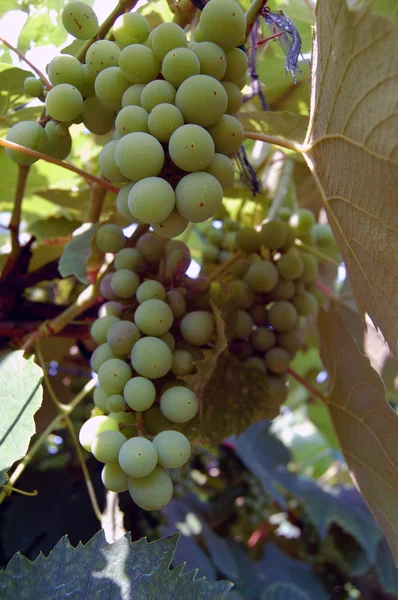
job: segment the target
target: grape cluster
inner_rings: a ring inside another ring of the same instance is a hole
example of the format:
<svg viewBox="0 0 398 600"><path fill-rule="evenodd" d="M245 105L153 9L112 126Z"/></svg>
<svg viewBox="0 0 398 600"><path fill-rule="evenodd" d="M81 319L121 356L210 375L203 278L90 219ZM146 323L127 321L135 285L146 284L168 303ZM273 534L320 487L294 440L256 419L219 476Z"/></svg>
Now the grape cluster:
<svg viewBox="0 0 398 600"><path fill-rule="evenodd" d="M148 510L158 509L166 505L172 496L172 481L166 469L180 468L189 458L191 451L190 442L184 434L185 428L198 411L198 399L181 378L195 371L194 362L204 357L201 348L208 346L214 338L215 324L209 301L210 281L203 277L192 279L185 274L191 260L188 247L182 241L161 239L154 233L147 233L140 237L135 248L125 247L119 236L120 229L116 227L116 237L111 240L115 253L115 271L105 276L101 282L101 292L107 301L99 309L99 318L92 324L91 335L98 346L91 356L91 367L98 377L99 385L93 391L97 414L84 424L80 433L80 443L105 465L102 472L103 483L109 490L120 492L128 489L134 501L141 507ZM100 243L109 243L100 228ZM109 230L106 234L112 234L113 225L105 225Z"/></svg>

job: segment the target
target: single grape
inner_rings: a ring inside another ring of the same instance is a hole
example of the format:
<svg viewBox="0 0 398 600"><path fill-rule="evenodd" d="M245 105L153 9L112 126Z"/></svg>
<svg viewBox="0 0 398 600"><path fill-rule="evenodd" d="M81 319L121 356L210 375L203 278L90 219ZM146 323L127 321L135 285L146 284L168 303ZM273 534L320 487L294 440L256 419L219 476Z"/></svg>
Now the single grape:
<svg viewBox="0 0 398 600"><path fill-rule="evenodd" d="M183 318L180 324L181 335L186 342L194 346L201 346L209 344L212 340L215 333L215 321L212 313L203 311L194 311L186 314Z"/></svg>
<svg viewBox="0 0 398 600"><path fill-rule="evenodd" d="M141 95L144 88L146 84L134 84L129 87L124 93L122 97L122 106L125 107L130 105L134 105L141 106Z"/></svg>
<svg viewBox="0 0 398 600"><path fill-rule="evenodd" d="M281 276L288 280L294 280L299 278L303 274L304 270L304 263L299 253L294 249L292 249L281 256L277 262L277 267L279 272Z"/></svg>
<svg viewBox="0 0 398 600"><path fill-rule="evenodd" d="M141 437L136 437L126 441L120 449L118 457L119 464L123 471L130 477L140 478L149 475L154 469L158 460L158 455L155 446L148 439Z"/></svg>
<svg viewBox="0 0 398 600"><path fill-rule="evenodd" d="M175 103L182 113L186 121L191 122L206 127L213 125L219 121L224 114L228 104L228 99L227 94L221 83L212 77L205 75L195 75L185 80L178 89L176 94Z"/></svg>
<svg viewBox="0 0 398 600"><path fill-rule="evenodd" d="M113 26L113 33L116 41L123 46L127 46L131 44L143 44L148 38L150 31L150 26L146 18L137 12L127 12L117 18Z"/></svg>
<svg viewBox="0 0 398 600"><path fill-rule="evenodd" d="M242 104L243 100L243 96L239 88L235 83L228 81L221 81L222 84L227 94L228 99L228 103L226 111L226 115L227 114L233 115L238 112Z"/></svg>
<svg viewBox="0 0 398 600"><path fill-rule="evenodd" d="M140 338L140 333L135 324L124 320L120 320L109 328L107 335L107 342L112 351L116 354L121 355L125 355L130 353L134 345Z"/></svg>
<svg viewBox="0 0 398 600"><path fill-rule="evenodd" d="M175 190L176 198L176 206L181 215L186 219L195 223L202 222L213 216L217 211L221 205L223 196L223 190L218 180L212 175L205 172L197 172L195 173L190 173L181 179L177 185Z"/></svg>
<svg viewBox="0 0 398 600"><path fill-rule="evenodd" d="M162 62L162 74L164 78L176 88L177 88L189 77L200 74L200 63L198 58L195 53L188 49L179 47L181 48L176 48L167 53Z"/></svg>
<svg viewBox="0 0 398 600"><path fill-rule="evenodd" d="M139 478L129 478L128 483L129 492L134 502L141 508L145 510L159 510L163 508L168 504L172 497L173 491L173 485L170 477L161 466L156 466L154 470L147 477Z"/></svg>
<svg viewBox="0 0 398 600"><path fill-rule="evenodd" d="M259 235L260 235L261 244L267 248L274 250L278 249L283 247L286 242L287 238L287 232L285 224L279 221L271 220L263 225Z"/></svg>
<svg viewBox="0 0 398 600"><path fill-rule="evenodd" d="M173 361L171 370L173 374L177 376L181 376L186 375L192 372L193 368L193 360L191 355L185 350L175 350L173 354Z"/></svg>
<svg viewBox="0 0 398 600"><path fill-rule="evenodd" d="M258 357L250 357L243 361L244 366L251 368L255 368L265 373L266 372L266 368L264 362Z"/></svg>
<svg viewBox="0 0 398 600"><path fill-rule="evenodd" d="M163 341L167 345L171 352L173 352L175 348L175 340L173 335L168 331L169 332L167 332L161 336L159 336L159 339Z"/></svg>
<svg viewBox="0 0 398 600"><path fill-rule="evenodd" d="M101 474L101 478L104 486L109 490L118 493L120 493L128 490L128 477L120 467L118 464L110 463L112 464L105 464Z"/></svg>
<svg viewBox="0 0 398 600"><path fill-rule="evenodd" d="M90 333L96 343L101 345L106 343L107 333L111 326L116 323L119 322L119 318L115 316L109 315L96 320L92 325Z"/></svg>
<svg viewBox="0 0 398 600"><path fill-rule="evenodd" d="M116 270L127 269L136 272L140 272L143 268L145 263L142 256L136 248L125 248L116 253L114 265Z"/></svg>
<svg viewBox="0 0 398 600"><path fill-rule="evenodd" d="M122 136L128 133L139 132L148 132L148 113L143 107L132 105L121 109L116 118L115 126L118 133Z"/></svg>
<svg viewBox="0 0 398 600"><path fill-rule="evenodd" d="M140 237L137 243L136 248L141 254L145 260L152 262L158 262L163 255L163 248L164 250L163 242L157 236L152 233L147 233Z"/></svg>
<svg viewBox="0 0 398 600"><path fill-rule="evenodd" d="M246 311L242 310L237 310L234 324L233 339L244 340L248 338L251 335L253 327L253 321L250 314Z"/></svg>
<svg viewBox="0 0 398 600"><path fill-rule="evenodd" d="M259 248L261 243L259 233L251 227L242 227L236 234L236 244L238 248L244 251L249 253L256 252Z"/></svg>
<svg viewBox="0 0 398 600"><path fill-rule="evenodd" d="M121 298L131 298L135 293L137 289L140 282L139 276L134 272L127 269L121 269L112 274L111 286L114 293Z"/></svg>
<svg viewBox="0 0 398 600"><path fill-rule="evenodd" d="M77 88L69 84L61 84L52 88L47 94L45 104L48 115L58 121L68 122L73 120L80 115L83 109L83 98Z"/></svg>
<svg viewBox="0 0 398 600"><path fill-rule="evenodd" d="M132 351L131 358L132 365L134 369L139 375L152 379L156 379L164 376L170 371L172 363L172 354L166 343L154 337L143 337L134 346Z"/></svg>
<svg viewBox="0 0 398 600"><path fill-rule="evenodd" d="M86 421L81 428L79 434L79 441L83 448L85 448L89 453L91 450L91 444L94 438L101 432L109 430L118 431L118 425L116 421L108 416L95 416Z"/></svg>
<svg viewBox="0 0 398 600"><path fill-rule="evenodd" d="M90 46L86 54L86 62L88 73L95 77L103 70L109 67L115 67L119 66L119 59L121 52L117 45L113 42L106 40L99 40Z"/></svg>
<svg viewBox="0 0 398 600"><path fill-rule="evenodd" d="M210 165L214 157L214 143L209 133L203 128L197 125L190 124L179 127L173 134L170 139L168 148L170 156L175 165L185 171L191 172L196 171L201 171Z"/></svg>
<svg viewBox="0 0 398 600"><path fill-rule="evenodd" d="M167 332L171 327L173 323L173 314L169 306L161 300L155 299L150 299L145 301L137 307L134 316L134 320L140 331L149 336L160 336Z"/></svg>
<svg viewBox="0 0 398 600"><path fill-rule="evenodd" d="M122 316L124 309L123 305L114 301L110 301L103 304L99 309L98 313L98 317L101 318L107 316L115 316L120 318Z"/></svg>
<svg viewBox="0 0 398 600"><path fill-rule="evenodd" d="M274 303L271 307L269 311L269 323L276 331L280 332L284 331L288 331L294 328L297 324L298 319L298 315L295 307L289 301L281 300Z"/></svg>
<svg viewBox="0 0 398 600"><path fill-rule="evenodd" d="M137 376L129 380L124 387L124 398L129 407L139 412L148 410L154 403L156 396L156 389L153 383L148 378Z"/></svg>
<svg viewBox="0 0 398 600"><path fill-rule="evenodd" d="M293 281L284 279L280 277L276 285L271 292L271 296L273 300L290 300L294 296L295 292L295 286Z"/></svg>
<svg viewBox="0 0 398 600"><path fill-rule="evenodd" d="M101 171L106 178L111 181L123 183L125 182L127 177L121 171L115 160L115 150L118 144L118 140L113 140L105 144L100 153L98 157L98 163Z"/></svg>
<svg viewBox="0 0 398 600"><path fill-rule="evenodd" d="M192 391L185 387L179 386L174 386L163 392L160 402L160 408L164 416L171 421L177 423L184 423L192 419L197 414L199 406L198 400L196 396Z"/></svg>
<svg viewBox="0 0 398 600"><path fill-rule="evenodd" d="M121 394L112 394L107 398L106 403L106 408L109 413L117 413L122 412L126 409L127 405L124 398ZM114 420L119 420L117 418ZM104 461L107 462L109 461Z"/></svg>
<svg viewBox="0 0 398 600"><path fill-rule="evenodd" d="M161 142L168 142L173 133L185 123L181 112L177 107L172 104L166 103L160 103L154 107L148 117L148 126L149 132Z"/></svg>
<svg viewBox="0 0 398 600"><path fill-rule="evenodd" d="M132 375L130 367L122 359L110 359L101 365L98 374L98 379L100 384L103 389L111 394L118 394L122 392L125 385Z"/></svg>
<svg viewBox="0 0 398 600"><path fill-rule="evenodd" d="M274 347L267 352L265 358L265 362L268 369L274 373L279 374L285 372L289 367L291 360L291 356L284 348Z"/></svg>
<svg viewBox="0 0 398 600"><path fill-rule="evenodd" d="M297 211L297 213L292 215L290 219L289 223L296 231L296 235L300 236L303 234L307 234L311 232L315 224L315 216L313 212L308 209L302 208Z"/></svg>
<svg viewBox="0 0 398 600"><path fill-rule="evenodd" d="M124 247L126 243L126 239L121 228L114 224L105 224L100 226L96 233L95 239L97 247L103 252L107 252L115 254L120 251Z"/></svg>
<svg viewBox="0 0 398 600"><path fill-rule="evenodd" d="M43 92L43 84L40 79L38 79L35 77L27 77L24 81L24 90L27 95L34 97L40 97Z"/></svg>
<svg viewBox="0 0 398 600"><path fill-rule="evenodd" d="M315 223L313 227L313 231L315 238L316 244L321 247L326 247L334 244L334 237L330 225L325 224Z"/></svg>
<svg viewBox="0 0 398 600"><path fill-rule="evenodd" d="M210 76L220 81L225 75L227 63L226 62L226 56L224 50L217 44L207 41L195 44L191 49L198 57L200 64L200 73L206 75Z"/></svg>
<svg viewBox="0 0 398 600"><path fill-rule="evenodd" d="M83 68L79 60L73 56L69 55L60 55L52 59L47 68L48 75L51 83L54 86L64 83L77 87L79 89L83 82Z"/></svg>
<svg viewBox="0 0 398 600"><path fill-rule="evenodd" d="M257 292L264 293L271 291L277 284L279 276L278 271L274 264L270 261L261 260L252 264L249 268L244 278L244 279L253 290Z"/></svg>
<svg viewBox="0 0 398 600"><path fill-rule="evenodd" d="M72 139L68 128L64 125L60 123L58 124L53 121L49 121L45 126L46 142L46 154L54 157L63 160L69 155L72 147Z"/></svg>
<svg viewBox="0 0 398 600"><path fill-rule="evenodd" d="M167 54L167 53L176 48L187 47L187 40L183 29L175 23L163 23L154 29L151 39L152 48L159 60L163 60Z"/></svg>
<svg viewBox="0 0 398 600"><path fill-rule="evenodd" d="M141 96L141 106L150 113L157 105L166 103L170 104L174 104L176 93L176 91L172 84L167 81L161 80L155 80L147 84L142 91Z"/></svg>
<svg viewBox="0 0 398 600"><path fill-rule="evenodd" d="M62 23L68 33L80 40L88 40L93 38L97 35L99 26L97 16L90 6L82 2L69 2L64 8L62 14Z"/></svg>
<svg viewBox="0 0 398 600"><path fill-rule="evenodd" d="M183 233L186 229L188 225L188 220L181 216L177 209L174 209L167 218L163 220L158 223L152 224L153 230L159 235L163 237L170 238L177 236Z"/></svg>
<svg viewBox="0 0 398 600"><path fill-rule="evenodd" d="M244 43L246 28L246 20L245 15L238 3L225 0L213 0L207 3L202 11L200 19L200 25L201 31L205 39L213 42L227 49Z"/></svg>
<svg viewBox="0 0 398 600"><path fill-rule="evenodd" d="M122 174L134 181L138 181L145 178L155 176L159 174L163 167L164 161L164 151L159 141L149 134L141 132L135 132L126 135L116 142L114 154L114 159Z"/></svg>
<svg viewBox="0 0 398 600"><path fill-rule="evenodd" d="M215 153L212 161L205 171L211 174L217 178L221 185L223 189L229 188L232 184L234 179L235 173L235 169L233 164L230 158L220 153Z"/></svg>
<svg viewBox="0 0 398 600"><path fill-rule="evenodd" d="M158 223L166 219L172 211L175 205L176 199L174 189L166 180L159 177L150 177L148 176L137 182L131 190L128 197L128 206L130 211L135 218L142 222L149 223ZM158 141L153 138L154 141Z"/></svg>
<svg viewBox="0 0 398 600"><path fill-rule="evenodd" d="M113 126L115 118L115 112L103 105L95 95L92 95L84 100L82 113L83 117L83 123L88 130L97 135L103 135L109 132Z"/></svg>
<svg viewBox="0 0 398 600"><path fill-rule="evenodd" d="M250 342L253 348L258 351L266 351L273 347L276 341L276 337L274 331L266 327L257 327L252 333L250 337Z"/></svg>
<svg viewBox="0 0 398 600"><path fill-rule="evenodd" d="M311 315L316 312L318 306L316 298L314 297L312 293L304 290L292 298L291 302L296 309L299 316L303 316L306 317Z"/></svg>
<svg viewBox="0 0 398 600"><path fill-rule="evenodd" d="M119 111L122 107L122 99L124 92L130 87L130 82L124 75L119 67L115 66L105 68L98 74L95 80L95 92L98 98L103 105L112 110Z"/></svg>
<svg viewBox="0 0 398 600"><path fill-rule="evenodd" d="M212 137L215 145L216 152L225 154L230 156L237 153L244 139L244 130L242 125L238 119L228 114L223 115L219 121L209 127L208 130Z"/></svg>
<svg viewBox="0 0 398 600"><path fill-rule="evenodd" d="M91 444L91 452L97 460L103 463L117 463L119 452L123 444L127 441L125 436L119 431L106 430L99 433L93 440Z"/></svg>
<svg viewBox="0 0 398 600"><path fill-rule="evenodd" d="M248 69L248 59L247 55L244 51L239 48L231 48L225 51L227 67L224 75L224 79L228 81L232 82L236 84L245 77Z"/></svg>
<svg viewBox="0 0 398 600"><path fill-rule="evenodd" d="M93 396L93 400L94 404L101 412L105 413L109 411L107 411L106 402L109 396L109 394L103 390L100 386L96 386L94 389Z"/></svg>
<svg viewBox="0 0 398 600"><path fill-rule="evenodd" d="M97 373L101 365L108 360L112 358L116 358L117 357L108 343L103 343L95 349L91 356L90 361L91 367L94 372Z"/></svg>
<svg viewBox="0 0 398 600"><path fill-rule="evenodd" d="M137 300L140 304L148 300L152 299L165 300L166 296L166 291L163 285L159 282L155 280L147 280L140 284L136 292L136 296Z"/></svg>
<svg viewBox="0 0 398 600"><path fill-rule="evenodd" d="M120 68L124 76L130 81L135 84L146 84L155 79L158 75L160 71L160 62L153 51L145 45L135 44L125 47L120 54L119 61Z"/></svg>
<svg viewBox="0 0 398 600"><path fill-rule="evenodd" d="M278 333L277 337L277 341L278 345L286 350L293 356L303 347L304 343L304 339L302 331L299 329L292 329L288 331Z"/></svg>
<svg viewBox="0 0 398 600"><path fill-rule="evenodd" d="M159 461L160 465L166 468L178 468L185 464L189 459L191 452L191 446L189 440L181 432L170 430L166 430L156 435L153 441L153 443L158 453Z"/></svg>
<svg viewBox="0 0 398 600"><path fill-rule="evenodd" d="M174 318L179 318L183 317L186 311L186 302L183 296L179 292L174 290L171 290L167 292L165 300L170 307L173 313Z"/></svg>

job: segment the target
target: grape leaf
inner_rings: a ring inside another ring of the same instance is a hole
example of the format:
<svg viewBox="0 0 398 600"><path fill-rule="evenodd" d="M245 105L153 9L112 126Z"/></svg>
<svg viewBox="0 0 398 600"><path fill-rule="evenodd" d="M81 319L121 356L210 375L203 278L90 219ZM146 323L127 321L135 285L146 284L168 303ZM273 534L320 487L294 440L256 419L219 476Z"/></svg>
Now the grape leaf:
<svg viewBox="0 0 398 600"><path fill-rule="evenodd" d="M296 113L284 111L251 111L240 114L239 118L246 131L253 132L260 132L265 134L272 135L287 139L301 143L304 141L308 125L308 117Z"/></svg>
<svg viewBox="0 0 398 600"><path fill-rule="evenodd" d="M347 267L360 311L368 313L375 325L381 329L393 352L397 353L398 325L398 215L396 191L398 187L398 149L396 132L398 125L398 72L397 31L389 20L372 14L370 9L351 13L347 8L345 0L335 0L331 2L318 2L316 10L317 19L312 72L312 97L309 129L304 147L307 162L317 181L335 237Z"/></svg>
<svg viewBox="0 0 398 600"><path fill-rule="evenodd" d="M68 239L75 230L80 227L81 222L62 216L53 216L46 219L40 219L34 222L30 226L30 233L35 236L38 241L51 240L66 238Z"/></svg>
<svg viewBox="0 0 398 600"><path fill-rule="evenodd" d="M2 416L0 423L0 471L7 471L14 462L25 456L31 438L35 431L34 415L41 405L43 394L41 383L43 374L41 368L33 362L33 358L25 359L22 351L15 351L3 355L0 359L0 412Z"/></svg>
<svg viewBox="0 0 398 600"><path fill-rule="evenodd" d="M93 238L98 228L98 224L85 223L74 232L72 240L67 244L61 257L59 264L59 271L62 277L73 275L83 283L88 283L87 274L87 264L89 260L96 251L93 247Z"/></svg>
<svg viewBox="0 0 398 600"><path fill-rule="evenodd" d="M210 583L203 579L195 580L195 572L183 573L183 566L170 571L170 566L178 541L178 534L148 544L144 538L132 544L129 533L111 545L106 542L103 531L99 531L86 545L79 544L75 549L66 536L61 539L47 558L42 553L32 562L18 553L12 558L5 571L0 574L0 588L2 600L9 600L19 598L41 598L41 600L53 600L53 597L74 599L87 598L103 598L144 600L157 597L163 600L222 600L232 585L225 581Z"/></svg>
<svg viewBox="0 0 398 600"><path fill-rule="evenodd" d="M363 496L387 538L396 564L398 560L398 455L397 450L398 428L398 416L386 401L384 385L370 364L369 359L361 353L356 343L347 330L335 306L331 303L328 312L322 311L319 318L321 345L321 356L329 373L330 389L328 403L330 415L340 444L354 481L359 488Z"/></svg>

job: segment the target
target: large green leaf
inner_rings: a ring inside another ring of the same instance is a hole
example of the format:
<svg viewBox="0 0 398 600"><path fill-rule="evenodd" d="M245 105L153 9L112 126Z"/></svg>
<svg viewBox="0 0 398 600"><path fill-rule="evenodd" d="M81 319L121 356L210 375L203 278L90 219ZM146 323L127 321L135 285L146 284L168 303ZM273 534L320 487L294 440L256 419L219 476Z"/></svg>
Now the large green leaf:
<svg viewBox="0 0 398 600"><path fill-rule="evenodd" d="M72 239L66 246L59 263L59 270L63 278L74 274L82 283L88 283L87 274L87 263L92 253L92 245L93 237L98 228L98 224L93 224L85 223L75 231Z"/></svg>
<svg viewBox="0 0 398 600"><path fill-rule="evenodd" d="M388 19L373 15L370 9L357 12L348 11L345 0L333 0L333 2L318 2L312 76L312 95L310 123L305 145L306 160L317 181L335 237L345 261L358 305L362 313L367 312L377 327L381 329L393 352L397 351L398 329L398 211L397 199L398 179L398 149L396 132L398 125L398 59L397 30Z"/></svg>
<svg viewBox="0 0 398 600"><path fill-rule="evenodd" d="M35 364L33 358L25 359L22 351L14 351L0 357L0 411L1 415L0 428L0 471L7 471L14 462L25 456L31 438L35 431L34 415L41 405L43 393L41 384L43 372L41 368Z"/></svg>
<svg viewBox="0 0 398 600"><path fill-rule="evenodd" d="M171 571L170 566L177 545L178 535L170 536L148 544L144 538L132 544L129 534L112 544L107 544L104 534L101 530L85 545L80 544L74 549L66 536L61 539L47 558L41 554L32 562L18 553L12 558L5 571L0 574L0 588L2 600L7 600L39 598L43 600L54 600L55 596L60 599L79 599L83 598L111 600L147 600L151 598L161 598L165 600L222 600L231 587L231 583L224 581L209 583L203 579L195 580L195 572L183 573L183 566Z"/></svg>

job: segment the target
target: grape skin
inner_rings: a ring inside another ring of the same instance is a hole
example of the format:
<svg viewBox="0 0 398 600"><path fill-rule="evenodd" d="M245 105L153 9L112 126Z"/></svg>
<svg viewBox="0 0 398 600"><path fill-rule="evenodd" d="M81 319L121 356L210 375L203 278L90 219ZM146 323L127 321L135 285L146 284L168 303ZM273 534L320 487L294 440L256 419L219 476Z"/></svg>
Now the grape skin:
<svg viewBox="0 0 398 600"><path fill-rule="evenodd" d="M107 342L112 351L116 354L121 355L126 355L130 353L134 345L140 338L140 333L135 324L125 320L121 320L110 327L107 333Z"/></svg>
<svg viewBox="0 0 398 600"><path fill-rule="evenodd" d="M82 40L88 40L94 38L98 32L99 25L97 16L90 6L82 2L69 2L64 8L62 14L62 22L67 32L76 38Z"/></svg>
<svg viewBox="0 0 398 600"><path fill-rule="evenodd" d="M77 88L69 84L62 83L52 88L47 94L45 102L46 110L49 115L57 121L66 122L72 121L81 114L83 107L83 99L81 94Z"/></svg>
<svg viewBox="0 0 398 600"><path fill-rule="evenodd" d="M180 432L171 430L167 430L157 434L153 440L153 443L157 450L159 458L159 464L166 468L178 468L185 464L189 459L191 452L191 446L188 439Z"/></svg>
<svg viewBox="0 0 398 600"><path fill-rule="evenodd" d="M163 23L154 29L151 38L151 42L152 48L159 60L163 60L167 53L176 48L182 47L187 48L187 40L183 29L174 23Z"/></svg>
<svg viewBox="0 0 398 600"><path fill-rule="evenodd" d="M92 325L90 333L92 337L97 344L105 344L106 342L107 334L112 325L116 323L120 320L117 316L109 315L96 320Z"/></svg>
<svg viewBox="0 0 398 600"><path fill-rule="evenodd" d="M150 336L142 338L134 345L131 355L131 360L133 368L140 375L152 379L156 379L164 376L170 371L172 364L172 354L166 343L155 337Z"/></svg>
<svg viewBox="0 0 398 600"><path fill-rule="evenodd" d="M209 41L205 41L194 45L191 49L198 57L200 64L200 73L211 76L220 81L225 75L227 65L225 52L219 45Z"/></svg>
<svg viewBox="0 0 398 600"><path fill-rule="evenodd" d="M115 112L112 110L104 106L94 94L84 100L82 112L83 122L86 128L93 133L99 135L103 135L107 133L112 129L115 119Z"/></svg>
<svg viewBox="0 0 398 600"><path fill-rule="evenodd" d="M205 39L218 44L225 49L240 45L245 40L246 22L245 15L241 8L237 3L226 0L212 0L203 8L200 20L200 25L201 31Z"/></svg>
<svg viewBox="0 0 398 600"><path fill-rule="evenodd" d="M88 72L91 76L95 77L103 70L109 67L119 66L120 50L116 44L107 40L99 40L90 46L86 55L86 63Z"/></svg>
<svg viewBox="0 0 398 600"><path fill-rule="evenodd" d="M140 283L140 280L137 274L127 269L121 269L112 274L111 286L112 290L121 298L128 298L132 297L135 293Z"/></svg>
<svg viewBox="0 0 398 600"><path fill-rule="evenodd" d="M118 464L112 464L105 464L101 474L101 478L104 486L109 490L118 493L120 493L128 490L128 477L122 470Z"/></svg>
<svg viewBox="0 0 398 600"><path fill-rule="evenodd" d="M138 84L146 84L156 79L160 71L160 62L152 50L146 46L138 44L134 44L127 47L120 52L119 65L123 74L131 83Z"/></svg>
<svg viewBox="0 0 398 600"><path fill-rule="evenodd" d="M126 181L127 176L124 175L115 161L115 150L119 140L112 140L105 145L102 149L99 155L98 159L98 163L103 175L110 181L122 183Z"/></svg>
<svg viewBox="0 0 398 600"><path fill-rule="evenodd" d="M174 104L176 94L176 90L168 81L160 80L154 80L147 84L142 91L140 101L143 108L149 112L151 112L157 105L166 103L167 104Z"/></svg>
<svg viewBox="0 0 398 600"><path fill-rule="evenodd" d="M155 176L159 174L163 166L165 157L163 149L159 141L147 133L139 132L134 132L126 135L116 142L114 153L114 159L122 174L126 177L137 182L143 178Z"/></svg>
<svg viewBox="0 0 398 600"><path fill-rule="evenodd" d="M160 236L167 238L171 238L180 235L185 231L189 224L188 220L183 217L178 211L179 210L174 209L165 219L157 223L151 223L154 231Z"/></svg>
<svg viewBox="0 0 398 600"><path fill-rule="evenodd" d="M97 247L103 252L108 252L116 254L118 252L123 249L126 244L126 239L120 227L116 225L112 224L104 224L97 230L95 239Z"/></svg>
<svg viewBox="0 0 398 600"><path fill-rule="evenodd" d="M24 90L26 94L31 96L34 97L39 97L43 92L43 83L38 79L34 77L27 77L24 81Z"/></svg>
<svg viewBox="0 0 398 600"><path fill-rule="evenodd" d="M149 336L160 336L169 331L173 323L173 314L169 306L161 300L155 299L149 299L140 304L135 311L134 320L140 331Z"/></svg>
<svg viewBox="0 0 398 600"><path fill-rule="evenodd" d="M125 400L129 407L136 411L147 411L153 404L156 397L156 389L153 383L149 379L138 376L139 377L134 377L127 382L124 388L124 392L123 392Z"/></svg>
<svg viewBox="0 0 398 600"><path fill-rule="evenodd" d="M131 44L144 44L148 37L150 32L150 26L146 18L137 12L128 12L118 17L113 26L113 30L114 36L117 42L124 46L127 46Z"/></svg>
<svg viewBox="0 0 398 600"><path fill-rule="evenodd" d="M124 93L130 85L129 81L123 74L119 67L113 66L102 70L95 79L95 92L98 98L103 105L112 110L119 111L122 107L122 98Z"/></svg>
<svg viewBox="0 0 398 600"><path fill-rule="evenodd" d="M105 391L111 394L117 394L122 392L126 383L132 377L131 368L123 360L117 359L110 359L101 365L98 374L98 379L101 386Z"/></svg>
<svg viewBox="0 0 398 600"><path fill-rule="evenodd" d="M214 143L209 133L203 128L197 125L190 124L179 127L170 137L168 149L171 159L181 169L188 172L201 171L210 165L214 157Z"/></svg>
<svg viewBox="0 0 398 600"><path fill-rule="evenodd" d="M193 346L202 346L210 343L215 333L215 321L212 313L201 311L192 311L184 316L180 324L181 333L185 341Z"/></svg>
<svg viewBox="0 0 398 600"><path fill-rule="evenodd" d="M213 125L219 121L224 114L228 104L228 99L227 94L220 82L213 78L206 75L195 75L185 80L178 89L176 94L175 103L182 113L186 121L205 127Z"/></svg>
<svg viewBox="0 0 398 600"><path fill-rule="evenodd" d="M145 510L159 510L165 507L172 498L173 490L172 480L162 467L156 466L152 473L146 477L142 478L128 478L128 486L129 492L134 502L141 508Z"/></svg>
<svg viewBox="0 0 398 600"><path fill-rule="evenodd" d="M176 198L176 206L180 214L186 219L195 223L202 222L213 216L221 205L223 196L223 190L218 180L211 174L204 172L190 173L181 179L177 185L175 190Z"/></svg>
<svg viewBox="0 0 398 600"><path fill-rule="evenodd" d="M107 430L99 433L93 440L91 444L91 452L98 461L105 463L117 463L119 452L123 444L127 441L125 436L119 431Z"/></svg>
<svg viewBox="0 0 398 600"><path fill-rule="evenodd" d="M164 416L171 421L177 423L184 423L189 421L197 414L199 406L198 400L195 394L187 388L182 386L174 386L163 392L160 402L160 408Z"/></svg>
<svg viewBox="0 0 398 600"><path fill-rule="evenodd" d="M118 431L118 425L116 421L112 418L108 416L95 416L86 421L81 428L79 434L79 441L81 445L85 449L90 452L91 450L91 444L93 440L100 432L109 430Z"/></svg>
<svg viewBox="0 0 398 600"><path fill-rule="evenodd" d="M122 469L129 477L140 478L149 475L154 469L157 463L158 459L157 451L152 442L142 437L135 437L125 442L120 449L118 457L119 464Z"/></svg>
<svg viewBox="0 0 398 600"><path fill-rule="evenodd" d="M149 132L161 142L168 142L173 133L185 123L181 112L177 107L172 104L166 103L160 103L154 107L148 117L148 126Z"/></svg>
<svg viewBox="0 0 398 600"><path fill-rule="evenodd" d="M117 358L117 357L108 343L105 343L98 346L91 355L90 362L91 367L94 372L97 373L101 365L105 362L111 358Z"/></svg>
<svg viewBox="0 0 398 600"><path fill-rule="evenodd" d="M198 58L194 52L186 48L176 48L167 53L162 62L162 74L166 81L170 82L176 89L189 77L200 74L200 63Z"/></svg>
<svg viewBox="0 0 398 600"><path fill-rule="evenodd" d="M159 223L169 217L175 205L176 199L175 193L171 185L164 179L157 177L146 177L136 183L129 193L128 200L128 206L130 211L135 218L144 223Z"/></svg>

